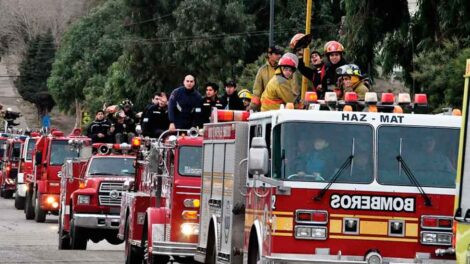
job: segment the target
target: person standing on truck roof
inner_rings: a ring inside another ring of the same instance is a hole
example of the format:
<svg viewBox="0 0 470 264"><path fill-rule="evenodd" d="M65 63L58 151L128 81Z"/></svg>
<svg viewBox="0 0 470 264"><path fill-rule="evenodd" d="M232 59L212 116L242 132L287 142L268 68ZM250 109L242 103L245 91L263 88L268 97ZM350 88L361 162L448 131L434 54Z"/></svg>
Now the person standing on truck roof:
<svg viewBox="0 0 470 264"><path fill-rule="evenodd" d="M225 89L226 93L224 95L221 99L224 108L228 110L245 110L245 108L242 101L239 97L236 88L236 82L233 80L231 80L225 83Z"/></svg>
<svg viewBox="0 0 470 264"><path fill-rule="evenodd" d="M195 87L196 82L195 77L191 75L188 75L184 77L183 85L175 89L172 93L169 100L169 109L168 109L170 125L169 126L169 130L173 131L176 129L189 129L196 126L200 125L201 118L202 112L202 97Z"/></svg>
<svg viewBox="0 0 470 264"><path fill-rule="evenodd" d="M104 112L103 110L98 110L96 113L95 120L91 123L87 129L87 136L92 139L92 143L107 143L111 142L110 138L111 128L111 124L108 120L103 117L105 117Z"/></svg>
<svg viewBox="0 0 470 264"><path fill-rule="evenodd" d="M161 134L163 132L168 129L170 123L168 117L168 105L167 96L165 92L155 92L152 99L152 104L148 105L144 110L142 116L142 129L143 135L152 138L158 138Z"/></svg>
<svg viewBox="0 0 470 264"><path fill-rule="evenodd" d="M325 75L325 65L323 61L322 54L317 50L313 50L311 53L311 63L314 68L307 67L304 63L302 57L299 57L299 63L298 68L299 72L313 83L314 90L317 94L319 99L323 99L325 92L322 87L322 81Z"/></svg>
<svg viewBox="0 0 470 264"><path fill-rule="evenodd" d="M260 100L261 96L265 89L268 83L272 78L274 76L277 64L283 53L282 49L277 46L272 46L268 48L267 56L267 60L265 64L259 68L257 73L253 87L253 96L251 100L250 108L255 111L259 111L261 108L261 104Z"/></svg>
<svg viewBox="0 0 470 264"><path fill-rule="evenodd" d="M296 55L292 53L285 53L279 61L279 63L275 75L268 83L266 89L263 93L261 97L261 111L266 111L279 109L281 104L294 103L297 96L296 89L291 81L298 64L298 59Z"/></svg>
<svg viewBox="0 0 470 264"><path fill-rule="evenodd" d="M327 59L325 66L325 75L322 79L322 91L326 92L329 91L334 91L339 93L338 86L338 76L336 72L336 69L344 65L348 64L344 57L344 48L342 44L336 41L330 41L325 44L324 49L324 53ZM341 97L341 95L337 97Z"/></svg>
<svg viewBox="0 0 470 264"><path fill-rule="evenodd" d="M369 90L362 80L362 77L360 69L357 65L353 64L347 64L337 68L337 74L342 80L342 86L343 92L355 92L358 96L358 100L365 100L365 95Z"/></svg>
<svg viewBox="0 0 470 264"><path fill-rule="evenodd" d="M223 109L223 105L222 101L218 96L218 85L215 83L210 82L205 85L205 89L206 95L204 99L203 100L202 113L203 123L207 123L210 122L210 118L213 106L214 107L218 109Z"/></svg>

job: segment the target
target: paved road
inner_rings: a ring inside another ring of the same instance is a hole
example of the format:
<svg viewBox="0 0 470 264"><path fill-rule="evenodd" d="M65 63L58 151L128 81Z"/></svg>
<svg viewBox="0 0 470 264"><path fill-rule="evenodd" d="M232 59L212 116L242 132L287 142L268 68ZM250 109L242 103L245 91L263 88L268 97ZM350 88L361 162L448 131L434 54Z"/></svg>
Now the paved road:
<svg viewBox="0 0 470 264"><path fill-rule="evenodd" d="M90 241L88 243L88 250L84 251L79 251L65 250L59 251L57 248L57 217L48 215L45 223L39 223L29 220L25 220L24 214L22 210L16 210L13 204L14 200L11 199L7 200L0 198L0 263L124 263L124 245L112 245L104 241L97 244Z"/></svg>

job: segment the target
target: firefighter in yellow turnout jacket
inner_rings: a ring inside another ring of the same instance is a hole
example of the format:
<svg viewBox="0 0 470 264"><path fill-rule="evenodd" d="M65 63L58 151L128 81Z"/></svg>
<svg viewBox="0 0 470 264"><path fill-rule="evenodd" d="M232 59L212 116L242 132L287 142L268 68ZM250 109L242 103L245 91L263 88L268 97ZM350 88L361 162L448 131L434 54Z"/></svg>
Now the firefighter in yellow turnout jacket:
<svg viewBox="0 0 470 264"><path fill-rule="evenodd" d="M279 62L274 76L268 83L264 92L261 97L261 111L266 111L279 109L281 104L294 103L297 96L296 88L291 80L293 76L298 64L298 60L297 56L291 53L285 53L281 58Z"/></svg>

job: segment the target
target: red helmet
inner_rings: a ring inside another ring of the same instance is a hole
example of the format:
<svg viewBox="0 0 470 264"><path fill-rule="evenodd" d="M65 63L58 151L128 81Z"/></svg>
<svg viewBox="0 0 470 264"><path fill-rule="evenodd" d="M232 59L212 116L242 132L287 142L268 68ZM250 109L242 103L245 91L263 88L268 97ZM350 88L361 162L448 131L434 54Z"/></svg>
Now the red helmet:
<svg viewBox="0 0 470 264"><path fill-rule="evenodd" d="M283 66L288 67L297 68L298 63L298 59L296 55L292 53L285 53L280 59L278 63L279 68L280 67Z"/></svg>
<svg viewBox="0 0 470 264"><path fill-rule="evenodd" d="M342 53L344 52L344 48L342 44L336 41L330 41L325 44L324 49L325 54L327 54L335 52Z"/></svg>

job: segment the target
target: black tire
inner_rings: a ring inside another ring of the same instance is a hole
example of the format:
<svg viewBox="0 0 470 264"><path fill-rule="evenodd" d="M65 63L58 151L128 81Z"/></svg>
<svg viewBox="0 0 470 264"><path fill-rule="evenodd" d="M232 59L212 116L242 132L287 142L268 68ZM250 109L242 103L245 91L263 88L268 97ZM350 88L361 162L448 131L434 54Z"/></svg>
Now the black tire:
<svg viewBox="0 0 470 264"><path fill-rule="evenodd" d="M5 191L3 186L1 186L0 189L0 197L5 198Z"/></svg>
<svg viewBox="0 0 470 264"><path fill-rule="evenodd" d="M259 251L258 246L257 239L252 237L250 240L249 244L248 257L248 264L257 264L259 261ZM253 234L252 235L253 237Z"/></svg>
<svg viewBox="0 0 470 264"><path fill-rule="evenodd" d="M72 218L70 225L70 230L71 249L78 250L86 250L87 242L88 240L86 232L86 229L78 227L75 226L74 221Z"/></svg>
<svg viewBox="0 0 470 264"><path fill-rule="evenodd" d="M205 263L208 264L216 264L216 260L215 233L213 230L212 225L211 226L209 230L208 240L206 248L206 254Z"/></svg>
<svg viewBox="0 0 470 264"><path fill-rule="evenodd" d="M36 222L41 223L45 222L46 218L46 211L42 210L40 205L41 205L38 197L36 196L38 195L34 195L35 199L34 210L34 215L35 213L34 219Z"/></svg>
<svg viewBox="0 0 470 264"><path fill-rule="evenodd" d="M109 235L105 238L107 242L113 245L118 245L122 243L123 243L123 241L117 237L117 233L112 232L114 233L111 235Z"/></svg>
<svg viewBox="0 0 470 264"><path fill-rule="evenodd" d="M4 191L4 198L7 199L11 199L13 197L14 191L9 190L5 190L7 191Z"/></svg>
<svg viewBox="0 0 470 264"><path fill-rule="evenodd" d="M165 264L169 262L170 258L170 256L164 255L154 255L150 252L148 250L148 236L147 227L145 226L144 225L142 245L144 248L144 263L153 264Z"/></svg>
<svg viewBox="0 0 470 264"><path fill-rule="evenodd" d="M18 191L16 191L15 196L15 200L14 205L16 209L21 210L25 208L25 197L23 197L19 196Z"/></svg>
<svg viewBox="0 0 470 264"><path fill-rule="evenodd" d="M125 263L128 264L138 263L142 263L143 259L142 252L141 248L130 244L129 241L129 215L126 219L126 221L124 233L125 253Z"/></svg>
<svg viewBox="0 0 470 264"><path fill-rule="evenodd" d="M34 219L35 215L34 212L32 192L28 191L26 194L25 207L25 216L27 220L29 220Z"/></svg>
<svg viewBox="0 0 470 264"><path fill-rule="evenodd" d="M65 250L70 249L70 243L71 243L69 234L63 228L63 219L60 218L59 221L58 243L58 249L61 250Z"/></svg>

